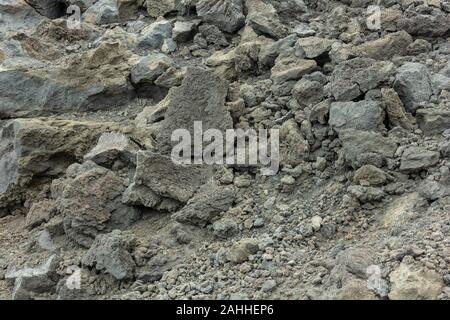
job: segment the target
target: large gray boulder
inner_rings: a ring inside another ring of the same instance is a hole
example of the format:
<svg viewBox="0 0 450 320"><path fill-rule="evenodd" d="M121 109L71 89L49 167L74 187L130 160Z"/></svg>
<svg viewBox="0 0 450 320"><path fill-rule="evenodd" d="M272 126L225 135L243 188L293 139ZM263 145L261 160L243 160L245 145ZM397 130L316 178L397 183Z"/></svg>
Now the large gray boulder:
<svg viewBox="0 0 450 320"><path fill-rule="evenodd" d="M102 166L111 167L119 162L125 165L130 165L132 166L136 164L136 154L140 147L123 134L117 132L103 133L99 139L97 145L84 156L84 160L90 160Z"/></svg>
<svg viewBox="0 0 450 320"><path fill-rule="evenodd" d="M199 226L204 226L213 222L213 219L217 217L221 213L227 211L233 204L235 197L234 186L228 186L224 187L218 185L214 182L210 182L201 188L197 194L178 212L172 216L179 222L191 224Z"/></svg>
<svg viewBox="0 0 450 320"><path fill-rule="evenodd" d="M68 166L73 162L79 160L93 147L103 131L114 127L114 125L104 123L43 119L16 119L0 123L0 216L5 215L9 206L21 202L25 194L23 189L32 179L47 178L54 178L63 174Z"/></svg>
<svg viewBox="0 0 450 320"><path fill-rule="evenodd" d="M331 92L335 99L339 101L350 101L359 97L363 94L377 87L382 83L387 81L394 72L395 68L393 63L365 58L356 58L344 62L338 65L333 71L331 79Z"/></svg>
<svg viewBox="0 0 450 320"><path fill-rule="evenodd" d="M420 128L423 130L425 134L430 135L437 135L441 134L446 130L450 129L450 110L438 109L418 109L416 115L416 117Z"/></svg>
<svg viewBox="0 0 450 320"><path fill-rule="evenodd" d="M384 127L383 123L384 119L384 113L378 101L363 100L358 102L336 102L331 104L330 109L330 114L329 123L331 127L337 131L345 129L353 129L367 131L376 131Z"/></svg>
<svg viewBox="0 0 450 320"><path fill-rule="evenodd" d="M118 108L128 104L135 96L135 92L128 80L129 68L128 60L130 53L118 43L103 42L99 47L89 50L79 55L73 55L69 57L66 65L52 69L14 68L5 68L0 71L0 117L4 118L36 116L44 116L56 113L99 110L104 109Z"/></svg>
<svg viewBox="0 0 450 320"><path fill-rule="evenodd" d="M25 267L21 269L14 268L8 269L5 275L5 279L14 281L14 286L12 295L12 299L21 300L33 299L44 293L50 294L54 292L57 283L58 277L56 270L58 260L56 255L52 255L43 263L34 267Z"/></svg>
<svg viewBox="0 0 450 320"><path fill-rule="evenodd" d="M139 47L146 49L160 49L166 39L171 39L172 35L172 30L173 28L169 20L159 20L144 28L141 32L140 36L138 38L138 43Z"/></svg>
<svg viewBox="0 0 450 320"><path fill-rule="evenodd" d="M99 25L114 23L119 21L119 12L117 4L117 0L98 0L95 4L91 6L84 12L82 17L86 22Z"/></svg>
<svg viewBox="0 0 450 320"><path fill-rule="evenodd" d="M4 0L0 2L0 23L2 27L0 31L0 36L4 33L6 33L10 31L19 32L23 30L30 30L35 27L38 23L45 18L42 16L23 0Z"/></svg>
<svg viewBox="0 0 450 320"><path fill-rule="evenodd" d="M444 12L439 9L435 8L426 13L418 12L411 10L406 10L404 14L398 19L397 24L398 29L407 31L410 35L419 36L435 37L444 36L450 29L450 14Z"/></svg>
<svg viewBox="0 0 450 320"><path fill-rule="evenodd" d="M342 143L342 150L348 164L351 165L355 170L365 165L373 165L377 167L382 167L385 163L386 159L393 158L397 148L397 144L393 139L383 136L379 133L373 132L360 131L352 129L339 131L339 137Z"/></svg>
<svg viewBox="0 0 450 320"><path fill-rule="evenodd" d="M172 88L165 99L159 103L167 108L157 140L161 154L170 154L175 143L170 140L173 132L178 129L185 129L189 131L192 137L194 137L194 121L201 121L203 132L209 129L215 129L225 132L225 130L233 128L233 124L231 116L225 106L225 101L228 90L228 86L226 82L222 80L210 71L199 68L189 68L184 78L181 86Z"/></svg>
<svg viewBox="0 0 450 320"><path fill-rule="evenodd" d="M280 19L276 10L271 4L261 0L246 0L246 6L248 11L247 20L247 24L251 26L256 33L278 39L286 36L287 31L284 25L280 21Z"/></svg>
<svg viewBox="0 0 450 320"><path fill-rule="evenodd" d="M400 170L405 171L419 171L433 166L437 164L439 160L440 156L439 152L434 151L430 151L422 147L408 147L403 153L401 160Z"/></svg>
<svg viewBox="0 0 450 320"><path fill-rule="evenodd" d="M415 112L421 103L429 101L432 94L432 87L429 72L426 66L419 63L406 63L397 70L396 79L394 83L394 89L396 90L403 102L407 111L411 112Z"/></svg>
<svg viewBox="0 0 450 320"><path fill-rule="evenodd" d="M108 232L114 229L120 229L128 227L139 219L140 213L135 208L123 204L121 198L126 186L124 180L113 172L92 162L88 161L82 165L76 164L69 167L67 173L68 177L53 181L52 186L52 195L56 200L58 210L63 217L64 230L69 239L84 247L89 248L98 234Z"/></svg>
<svg viewBox="0 0 450 320"><path fill-rule="evenodd" d="M186 203L189 199L193 197L197 190L207 182L213 176L213 170L211 166L201 165L180 165L173 163L170 157L155 153L140 151L137 156L137 166L134 178L134 183L138 186L145 186L158 196L161 197L173 199L181 203Z"/></svg>
<svg viewBox="0 0 450 320"><path fill-rule="evenodd" d="M131 253L134 247L134 239L125 237L119 230L115 230L110 233L99 235L96 237L94 242L83 258L83 265L90 267L95 267L95 269L108 273L116 279L119 280L129 279L133 277L135 268L136 266Z"/></svg>
<svg viewBox="0 0 450 320"><path fill-rule="evenodd" d="M196 7L198 16L204 21L215 25L225 32L232 33L243 27L245 23L243 0L198 0Z"/></svg>

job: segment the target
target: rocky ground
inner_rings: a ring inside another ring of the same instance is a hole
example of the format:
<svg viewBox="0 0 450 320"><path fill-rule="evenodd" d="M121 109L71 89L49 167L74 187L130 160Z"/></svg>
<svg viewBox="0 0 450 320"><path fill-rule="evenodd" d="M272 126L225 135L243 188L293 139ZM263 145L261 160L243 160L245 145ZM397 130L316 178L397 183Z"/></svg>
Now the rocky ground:
<svg viewBox="0 0 450 320"><path fill-rule="evenodd" d="M21 0L0 0L0 299L450 299L450 0L77 0L28 0L35 9ZM178 166L170 161L171 132L178 128L192 128L194 121L202 121L204 128L280 129L281 160L280 173L264 177L256 166ZM76 8L80 8L81 24L77 24Z"/></svg>

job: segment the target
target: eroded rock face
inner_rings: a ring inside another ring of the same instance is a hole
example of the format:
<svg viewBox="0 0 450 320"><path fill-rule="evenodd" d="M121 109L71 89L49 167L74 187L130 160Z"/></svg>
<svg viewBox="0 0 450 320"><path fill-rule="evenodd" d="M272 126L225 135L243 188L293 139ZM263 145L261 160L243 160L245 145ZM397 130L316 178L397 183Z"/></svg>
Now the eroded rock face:
<svg viewBox="0 0 450 320"><path fill-rule="evenodd" d="M418 109L417 112L417 117L418 123L420 127L426 134L431 135L436 135L441 134L450 127L450 110L428 109Z"/></svg>
<svg viewBox="0 0 450 320"><path fill-rule="evenodd" d="M394 87L402 100L406 108L410 112L414 112L418 109L418 104L429 100L432 94L431 82L427 68L424 65L416 63L406 63L397 70L396 80L394 84Z"/></svg>
<svg viewBox="0 0 450 320"><path fill-rule="evenodd" d="M401 163L400 170L409 171L415 171L425 169L430 167L436 165L439 160L439 153L434 151L429 151L424 148L420 147L410 147L403 152Z"/></svg>
<svg viewBox="0 0 450 320"><path fill-rule="evenodd" d="M442 277L434 271L426 268L419 263L413 261L411 257L406 257L398 268L391 273L390 278L392 285L389 297L392 300L424 300L422 299L431 300L436 299L441 292L443 287Z"/></svg>
<svg viewBox="0 0 450 320"><path fill-rule="evenodd" d="M194 196L195 192L212 177L213 172L211 166L201 165L178 165L170 161L170 157L155 153L149 152L139 152L137 156L137 166L134 180L137 187L143 185L147 187L160 197L173 199L181 203L185 203Z"/></svg>
<svg viewBox="0 0 450 320"><path fill-rule="evenodd" d="M366 299L450 299L448 261L448 213L450 209L450 89L449 0L386 0L377 4L368 0L323 1L299 0L25 0L0 0L0 299L171 299L175 300ZM213 146L204 132L214 128L218 136L233 128L250 134L246 148L235 138L234 163L207 165L192 152L202 143L207 154ZM251 133L267 129L269 141L279 136L279 153L273 144L258 150L272 155L270 171L260 152L256 166L250 159L259 147ZM173 156L187 155L190 149L192 163L179 164ZM247 158L237 161L239 152Z"/></svg>
<svg viewBox="0 0 450 320"><path fill-rule="evenodd" d="M90 248L87 252L83 259L83 263L85 266L92 267L100 271L104 271L118 280L128 279L133 277L135 268L136 266L131 254L134 247L134 241L122 235L119 230L115 230L108 234L98 235Z"/></svg>
<svg viewBox="0 0 450 320"><path fill-rule="evenodd" d="M58 211L64 218L64 231L68 238L81 246L89 248L98 234L107 232L115 228L126 228L139 219L139 212L134 208L122 204L121 197L126 187L123 179L118 176L113 172L88 161L81 165L72 165L68 170L68 178L60 180L54 180L52 188L52 196L56 199Z"/></svg>
<svg viewBox="0 0 450 320"><path fill-rule="evenodd" d="M56 113L96 110L122 106L130 102L135 96L134 89L128 81L129 66L127 62L127 51L117 43L102 43L98 48L90 50L81 55L72 57L68 66L53 70L30 69L30 70L10 69L0 70L0 102L2 106L0 116L4 118L15 117L40 116Z"/></svg>
<svg viewBox="0 0 450 320"><path fill-rule="evenodd" d="M229 209L233 204L235 197L235 193L234 188L230 186L226 187L217 186L213 181L199 190L198 194L191 199L182 210L181 210L174 215L175 219L180 222L203 226L212 222L215 217Z"/></svg>
<svg viewBox="0 0 450 320"><path fill-rule="evenodd" d="M378 133L372 132L358 131L351 129L340 131L339 136L342 142L346 160L355 168L358 168L366 164L371 164L377 166L382 166L385 162L387 158L392 158L397 149L397 145L395 141L389 138L385 137Z"/></svg>
<svg viewBox="0 0 450 320"><path fill-rule="evenodd" d="M261 0L246 0L246 6L248 10L247 23L259 34L266 35L273 38L281 38L286 35L286 30L285 26L281 23L277 12L273 6L269 3Z"/></svg>
<svg viewBox="0 0 450 320"><path fill-rule="evenodd" d="M102 131L115 126L107 123L84 122L44 119L17 119L3 123L1 130L1 149L0 166L2 173L0 177L0 208L5 211L9 205L21 201L21 194L14 195L17 188L25 186L34 178L43 177L54 178L60 176L70 164L82 158L95 143Z"/></svg>
<svg viewBox="0 0 450 320"><path fill-rule="evenodd" d="M357 98L368 91L375 88L389 78L393 73L395 69L393 63L382 61L377 61L365 58L356 58L351 60L344 62L337 67L333 72L331 83L331 91L335 99L339 101L349 101Z"/></svg>
<svg viewBox="0 0 450 320"><path fill-rule="evenodd" d="M376 131L384 127L383 120L384 122L384 113L378 102L374 101L368 101L364 100L359 102L340 102L332 103L330 107L330 117L329 124L337 131L348 129L351 129L367 131Z"/></svg>
<svg viewBox="0 0 450 320"><path fill-rule="evenodd" d="M120 133L110 132L112 133L105 133L101 135L97 144L89 153L84 156L84 160L90 160L100 165L110 167L114 165L121 165L117 162L120 162L125 165L136 165L136 156L139 146L128 138L128 137Z"/></svg>
<svg viewBox="0 0 450 320"><path fill-rule="evenodd" d="M26 267L19 269L14 268L7 271L5 275L5 279L14 281L14 291L13 289L12 299L19 300L25 300L32 299L39 295L39 294L52 292L56 286L58 276L56 272L56 267L58 260L56 255L52 255L41 264L35 267Z"/></svg>
<svg viewBox="0 0 450 320"><path fill-rule="evenodd" d="M169 92L168 96L160 103L167 107L158 137L156 138L159 145L159 149L162 154L170 154L174 144L171 140L172 133L178 129L187 129L193 138L194 134L194 121L201 121L203 132L209 129L217 129L225 132L226 129L232 128L232 119L225 107L225 99L227 94L228 88L226 83L211 72L198 68L189 68L180 87L172 88Z"/></svg>
<svg viewBox="0 0 450 320"><path fill-rule="evenodd" d="M232 33L240 29L244 25L245 21L243 2L242 0L220 0L216 1L208 0L199 0L196 5L197 13L205 22L213 23L223 31L227 32Z"/></svg>

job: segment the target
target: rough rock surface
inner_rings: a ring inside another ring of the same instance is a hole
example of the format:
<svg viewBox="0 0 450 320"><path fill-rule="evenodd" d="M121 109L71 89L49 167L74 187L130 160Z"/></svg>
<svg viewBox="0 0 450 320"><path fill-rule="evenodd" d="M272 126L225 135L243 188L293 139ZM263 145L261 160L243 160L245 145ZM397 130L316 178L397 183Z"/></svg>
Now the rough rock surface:
<svg viewBox="0 0 450 320"><path fill-rule="evenodd" d="M123 0L0 0L0 299L171 299L196 300L287 299L304 300L327 299L450 299L450 44L450 5L448 0ZM241 163L230 163L239 156L222 157L220 137L234 130L246 135L244 142L231 135L227 144L246 156ZM256 136L265 133L274 144L262 149L256 164L250 162ZM214 166L203 162L204 150L217 157ZM172 158L183 141L183 164ZM270 155L275 168L269 172L261 162ZM381 13L368 14L378 5Z"/></svg>

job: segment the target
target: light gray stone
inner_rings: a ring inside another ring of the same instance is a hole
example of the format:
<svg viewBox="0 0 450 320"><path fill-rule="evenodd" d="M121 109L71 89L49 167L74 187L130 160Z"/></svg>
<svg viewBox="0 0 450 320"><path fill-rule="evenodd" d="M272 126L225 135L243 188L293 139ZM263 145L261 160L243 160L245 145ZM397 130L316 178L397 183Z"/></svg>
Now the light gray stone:
<svg viewBox="0 0 450 320"><path fill-rule="evenodd" d="M384 112L377 101L363 100L365 101L353 102L336 102L331 104L330 109L330 116L329 123L332 128L339 132L340 130L349 129L353 129L367 131L376 131L384 127L383 123L384 119Z"/></svg>
<svg viewBox="0 0 450 320"><path fill-rule="evenodd" d="M418 63L406 63L397 70L396 79L394 84L394 88L397 92L402 100L408 112L414 112L418 109L419 103L428 102L432 94L431 81L427 67Z"/></svg>

